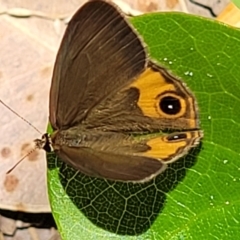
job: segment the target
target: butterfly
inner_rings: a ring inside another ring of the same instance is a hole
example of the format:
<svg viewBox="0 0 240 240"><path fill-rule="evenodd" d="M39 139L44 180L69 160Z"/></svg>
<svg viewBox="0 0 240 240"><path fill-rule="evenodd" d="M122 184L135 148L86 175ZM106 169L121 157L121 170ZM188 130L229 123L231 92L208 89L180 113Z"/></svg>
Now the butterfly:
<svg viewBox="0 0 240 240"><path fill-rule="evenodd" d="M58 52L55 64L50 92L50 123L53 129L53 134L44 134L42 138L35 140L36 146L47 151L53 150L60 159L77 170L89 176L97 177L120 181L143 182L149 181L166 169L168 164L177 160L188 153L191 148L197 146L203 136L203 132L199 128L198 112L196 99L183 82L149 59L146 46L142 39L123 14L116 6L106 1L93 0L88 2L77 11L69 23Z"/></svg>

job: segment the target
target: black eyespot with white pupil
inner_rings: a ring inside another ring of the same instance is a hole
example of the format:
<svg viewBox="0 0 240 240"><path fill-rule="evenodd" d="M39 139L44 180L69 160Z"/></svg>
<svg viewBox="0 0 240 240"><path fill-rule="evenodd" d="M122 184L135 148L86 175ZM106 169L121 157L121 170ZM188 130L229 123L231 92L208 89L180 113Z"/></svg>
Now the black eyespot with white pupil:
<svg viewBox="0 0 240 240"><path fill-rule="evenodd" d="M172 96L166 96L160 99L160 101L159 106L162 112L163 111L165 114L174 115L180 112L181 110L181 104L179 99Z"/></svg>
<svg viewBox="0 0 240 240"><path fill-rule="evenodd" d="M180 133L178 134L169 134L171 135L167 136L167 140L170 141L178 141L184 139L188 138L187 137L186 133Z"/></svg>

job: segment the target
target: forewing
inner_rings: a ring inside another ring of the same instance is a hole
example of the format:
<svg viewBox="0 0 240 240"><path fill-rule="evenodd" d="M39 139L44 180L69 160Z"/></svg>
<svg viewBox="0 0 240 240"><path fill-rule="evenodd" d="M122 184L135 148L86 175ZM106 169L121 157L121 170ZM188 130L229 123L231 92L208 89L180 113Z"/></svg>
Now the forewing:
<svg viewBox="0 0 240 240"><path fill-rule="evenodd" d="M124 86L127 85L143 71L146 63L146 54L142 43L138 36L118 9L114 6L104 1L91 1L87 3L74 15L67 28L57 55L52 81L50 93L50 122L54 129L66 129L79 123L84 120L92 109L107 97L115 93Z"/></svg>
<svg viewBox="0 0 240 240"><path fill-rule="evenodd" d="M115 94L108 97L93 109L84 122L84 124L89 130L90 128L108 131L127 132L131 133L157 132L165 130L179 130L198 129L199 125L197 104L194 96L182 81L171 75L165 70L154 64L150 63L148 67L134 82L123 88Z"/></svg>

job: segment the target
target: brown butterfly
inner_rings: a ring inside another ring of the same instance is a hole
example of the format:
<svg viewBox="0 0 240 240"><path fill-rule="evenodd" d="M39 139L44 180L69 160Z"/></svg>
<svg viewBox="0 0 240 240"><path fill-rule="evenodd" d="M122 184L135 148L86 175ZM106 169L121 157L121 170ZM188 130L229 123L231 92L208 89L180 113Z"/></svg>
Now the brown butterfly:
<svg viewBox="0 0 240 240"><path fill-rule="evenodd" d="M54 131L51 135L45 134L42 140L35 140L38 147L50 151L50 145L59 158L76 169L90 176L122 181L146 182L165 170L168 163L175 161L186 154L190 149L198 144L203 135L199 128L197 107L195 98L181 81L167 73L164 69L149 61L145 46L139 35L128 22L122 13L116 6L105 1L94 0L87 3L78 10L69 23L62 41L56 60L50 94L50 122Z"/></svg>

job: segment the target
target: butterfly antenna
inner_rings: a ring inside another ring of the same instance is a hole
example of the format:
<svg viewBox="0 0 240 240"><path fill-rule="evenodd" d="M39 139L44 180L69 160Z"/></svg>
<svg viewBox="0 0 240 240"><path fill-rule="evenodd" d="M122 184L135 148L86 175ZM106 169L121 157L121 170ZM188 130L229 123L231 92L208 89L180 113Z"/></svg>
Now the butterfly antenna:
<svg viewBox="0 0 240 240"><path fill-rule="evenodd" d="M42 132L40 131L33 125L24 118L21 116L15 111L6 104L1 100L0 101L1 105L2 104L8 109L21 119L24 121L30 126L34 129L39 133L42 135Z"/></svg>
<svg viewBox="0 0 240 240"><path fill-rule="evenodd" d="M8 170L6 174L8 174L12 172L23 160L35 151L37 151L35 150L39 148L36 146L34 147L36 148L34 148L30 151L17 162L12 168Z"/></svg>

